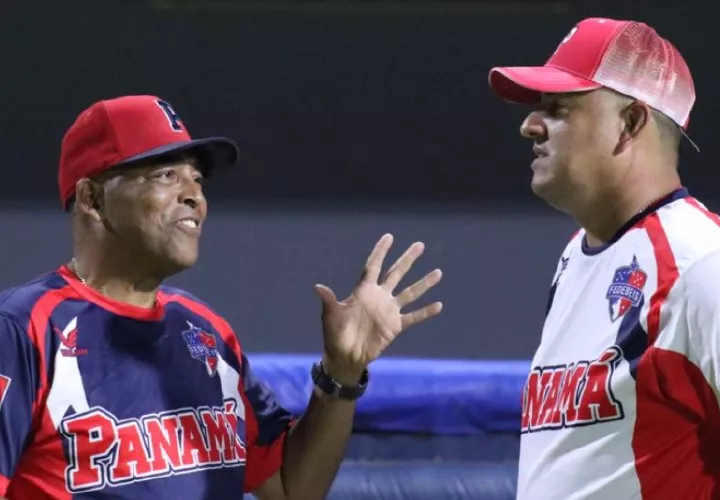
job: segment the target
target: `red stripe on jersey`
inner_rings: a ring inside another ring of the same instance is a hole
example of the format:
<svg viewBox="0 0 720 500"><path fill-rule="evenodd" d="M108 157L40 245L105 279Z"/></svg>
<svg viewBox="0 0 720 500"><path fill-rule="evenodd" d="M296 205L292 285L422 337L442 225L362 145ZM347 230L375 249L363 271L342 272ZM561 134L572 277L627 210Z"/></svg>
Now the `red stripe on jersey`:
<svg viewBox="0 0 720 500"><path fill-rule="evenodd" d="M647 321L648 327L648 344L652 345L656 341L660 326L662 307L679 274L671 247L657 213L654 213L646 218L642 224L646 231L653 247L657 268L657 288L651 298Z"/></svg>
<svg viewBox="0 0 720 500"><path fill-rule="evenodd" d="M89 287L80 282L75 273L63 264L57 271L79 296L90 303L96 304L107 310L119 316L123 316L142 321L157 321L163 318L164 314L164 308L159 296L153 308L146 308L129 304L112 299Z"/></svg>
<svg viewBox="0 0 720 500"><path fill-rule="evenodd" d="M9 483L8 479L2 475L0 475L0 496L5 496L6 494Z"/></svg>
<svg viewBox="0 0 720 500"><path fill-rule="evenodd" d="M0 408L1 408L8 389L11 383L12 383L12 379L3 375L0 375Z"/></svg>
<svg viewBox="0 0 720 500"><path fill-rule="evenodd" d="M258 456L258 452L264 448L268 451L272 451L273 447L261 447L254 445L259 435L259 431L257 419L254 414L253 406L246 396L245 392L241 388L240 393L246 409L246 417L249 413L251 417L246 419L246 441L248 449L248 457L245 467L245 478L243 492L249 493L254 491L263 484L278 469L282 462L282 447L285 439L278 439L272 444L280 443L279 456L273 456L274 454L262 456ZM269 463L267 459L271 460L272 471L268 475L265 465Z"/></svg>
<svg viewBox="0 0 720 500"><path fill-rule="evenodd" d="M259 487L279 469L283 459L285 439L277 439L267 446L259 446L255 444L259 436L259 424L252 404L245 392L242 377L238 389L246 409L246 433L245 440L247 444L248 456L245 468L245 477L244 492L252 492ZM242 353L239 341L231 327L226 320L204 305L181 295L162 295L162 301L166 303L171 302L179 303L194 313L208 320L236 356L239 363L242 363Z"/></svg>
<svg viewBox="0 0 720 500"><path fill-rule="evenodd" d="M39 388L33 406L33 418L37 420L38 409L45 406L45 401L47 397L49 388L48 386L46 369L48 360L48 354L49 335L48 333L50 318L53 312L58 305L69 298L73 298L74 294L71 287L62 287L64 288L50 290L39 298L31 310L29 322L26 329L28 334L38 353L39 359L38 370L40 378ZM34 421L34 426L38 423Z"/></svg>
<svg viewBox="0 0 720 500"><path fill-rule="evenodd" d="M46 406L39 417L40 423L33 436L33 441L23 454L7 493L7 500L24 500L28 499L49 500L71 500L74 496L66 490L65 471L68 466L62 444L61 438L56 429Z"/></svg>
<svg viewBox="0 0 720 500"><path fill-rule="evenodd" d="M700 203L697 199L693 198L687 198L686 202L698 210L710 219L716 224L720 227L720 216L710 211Z"/></svg>
<svg viewBox="0 0 720 500"><path fill-rule="evenodd" d="M654 213L642 222L653 247L657 268L657 289L651 298L647 322L648 348L639 360L636 377L637 411L632 440L636 472L644 500L674 500L680 498L717 498L713 477L718 477L717 461L708 457L718 456L715 444L719 441L720 408L712 390L700 370L682 354L654 347L661 328L662 308L679 275L673 252L658 215Z"/></svg>
<svg viewBox="0 0 720 500"><path fill-rule="evenodd" d="M682 354L654 347L650 347L643 355L638 365L636 382L637 400L637 413L632 442L636 472L644 500L710 499L720 498L720 446L720 408L714 393L699 368Z"/></svg>
<svg viewBox="0 0 720 500"><path fill-rule="evenodd" d="M51 333L48 332L51 317L55 309L65 300L77 297L71 286L62 288L49 291L39 298L31 311L27 332L38 353L38 370L40 378L39 390L33 405L33 423L31 439L19 462L7 494L9 500L32 498L46 498L54 500L68 500L72 497L65 488L64 471L67 465L60 437L57 432L47 411L46 402L49 391L46 368L48 358L52 353L48 352L48 346Z"/></svg>
<svg viewBox="0 0 720 500"><path fill-rule="evenodd" d="M236 357L238 363L242 364L242 354L239 341L231 327L224 318L217 314L206 306L181 295L167 295L163 294L161 299L164 303L173 302L179 303L194 313L208 320L216 331L219 333L223 340L230 348ZM258 423L249 401L244 392L243 381L241 376L238 390L243 399L246 409L251 411L246 411L246 443L252 443L258 438Z"/></svg>

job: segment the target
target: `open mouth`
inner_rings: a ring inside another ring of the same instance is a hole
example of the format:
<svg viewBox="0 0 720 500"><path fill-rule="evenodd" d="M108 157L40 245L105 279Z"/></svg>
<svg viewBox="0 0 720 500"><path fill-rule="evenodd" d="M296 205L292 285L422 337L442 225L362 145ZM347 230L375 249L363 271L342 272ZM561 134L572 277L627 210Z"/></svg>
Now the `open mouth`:
<svg viewBox="0 0 720 500"><path fill-rule="evenodd" d="M185 218L187 219L182 219L176 222L177 227L183 232L189 235L194 237L198 237L201 233L201 223L200 219L190 218Z"/></svg>
<svg viewBox="0 0 720 500"><path fill-rule="evenodd" d="M185 219L178 222L178 224L179 224L186 227L194 229L198 229L199 227L199 223L197 220L189 219Z"/></svg>

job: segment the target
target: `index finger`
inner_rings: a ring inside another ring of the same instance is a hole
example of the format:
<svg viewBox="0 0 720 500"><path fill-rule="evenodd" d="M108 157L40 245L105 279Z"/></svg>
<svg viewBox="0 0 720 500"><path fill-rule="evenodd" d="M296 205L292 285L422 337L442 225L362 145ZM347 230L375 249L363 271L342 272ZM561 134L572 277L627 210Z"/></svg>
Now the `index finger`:
<svg viewBox="0 0 720 500"><path fill-rule="evenodd" d="M377 284L381 271L384 260L393 242L393 234L384 234L376 244L368 258L366 264L362 277L363 281L371 281Z"/></svg>

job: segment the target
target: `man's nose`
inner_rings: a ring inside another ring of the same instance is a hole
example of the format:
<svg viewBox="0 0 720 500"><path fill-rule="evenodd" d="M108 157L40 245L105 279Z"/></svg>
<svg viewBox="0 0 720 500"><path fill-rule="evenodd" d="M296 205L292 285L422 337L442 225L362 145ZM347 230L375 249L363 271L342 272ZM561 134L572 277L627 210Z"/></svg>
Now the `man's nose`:
<svg viewBox="0 0 720 500"><path fill-rule="evenodd" d="M520 127L520 132L523 137L539 142L545 139L547 134L546 128L539 111L533 111L524 120Z"/></svg>
<svg viewBox="0 0 720 500"><path fill-rule="evenodd" d="M202 204L206 202L201 184L193 175L184 175L182 181L183 187L180 193L179 200L180 203L187 205L194 209L198 208Z"/></svg>

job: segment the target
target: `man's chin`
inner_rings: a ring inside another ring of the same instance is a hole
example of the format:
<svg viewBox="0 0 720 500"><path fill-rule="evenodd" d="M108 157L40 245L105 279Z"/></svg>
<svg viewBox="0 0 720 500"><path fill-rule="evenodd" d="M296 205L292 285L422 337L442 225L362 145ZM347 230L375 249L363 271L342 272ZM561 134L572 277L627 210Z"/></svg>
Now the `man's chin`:
<svg viewBox="0 0 720 500"><path fill-rule="evenodd" d="M538 197L542 199L547 201L547 197L551 195L552 191L552 180L548 178L548 176L543 175L535 174L532 179L531 184L531 188L534 194Z"/></svg>
<svg viewBox="0 0 720 500"><path fill-rule="evenodd" d="M175 260L174 263L179 272L180 271L191 268L197 263L199 255L196 253L192 255L185 255Z"/></svg>
<svg viewBox="0 0 720 500"><path fill-rule="evenodd" d="M163 273L166 278L179 273L192 267L197 263L199 255L197 251L186 251L179 252L177 251L163 257Z"/></svg>
<svg viewBox="0 0 720 500"><path fill-rule="evenodd" d="M540 177L535 175L531 182L531 188L534 194L555 209L564 212L562 200L563 199L557 185L553 181L553 180L547 177Z"/></svg>

